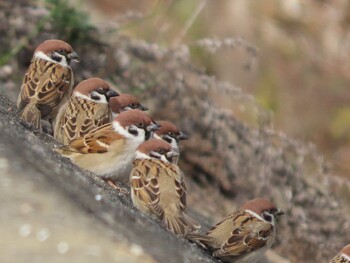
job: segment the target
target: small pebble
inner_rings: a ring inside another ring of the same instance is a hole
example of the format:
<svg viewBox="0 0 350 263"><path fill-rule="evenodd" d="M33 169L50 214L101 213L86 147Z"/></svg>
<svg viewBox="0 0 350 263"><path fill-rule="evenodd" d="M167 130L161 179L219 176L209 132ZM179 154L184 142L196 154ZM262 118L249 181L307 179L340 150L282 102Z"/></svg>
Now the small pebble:
<svg viewBox="0 0 350 263"><path fill-rule="evenodd" d="M101 251L100 247L95 245L90 245L92 246L88 246L86 254L88 255L95 256L99 256Z"/></svg>
<svg viewBox="0 0 350 263"><path fill-rule="evenodd" d="M130 252L136 256L139 256L143 254L143 248L140 246L136 244L132 244L130 247Z"/></svg>
<svg viewBox="0 0 350 263"><path fill-rule="evenodd" d="M57 247L57 251L61 254L63 254L67 253L67 252L69 249L69 244L67 242L61 241L62 242L58 243Z"/></svg>
<svg viewBox="0 0 350 263"><path fill-rule="evenodd" d="M20 236L25 237L29 236L31 234L32 230L32 226L29 224L24 224L19 228L19 232Z"/></svg>
<svg viewBox="0 0 350 263"><path fill-rule="evenodd" d="M50 233L49 229L45 228L43 228L37 233L36 237L38 241L43 242L49 238L50 234Z"/></svg>
<svg viewBox="0 0 350 263"><path fill-rule="evenodd" d="M97 201L101 201L102 200L102 196L98 194L99 195L95 195L95 200Z"/></svg>

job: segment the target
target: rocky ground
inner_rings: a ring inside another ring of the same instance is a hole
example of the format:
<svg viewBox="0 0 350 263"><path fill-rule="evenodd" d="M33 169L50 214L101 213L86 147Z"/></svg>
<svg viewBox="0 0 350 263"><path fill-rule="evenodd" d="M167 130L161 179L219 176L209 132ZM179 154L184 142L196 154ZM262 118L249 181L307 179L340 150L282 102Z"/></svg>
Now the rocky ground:
<svg viewBox="0 0 350 263"><path fill-rule="evenodd" d="M278 234L273 249L289 262L325 262L350 240L350 185L348 181L334 177L322 157L313 145L294 140L272 129L268 114L258 106L253 98L231 84L221 82L191 64L188 47L182 46L172 49L161 48L157 45L127 38L115 33L113 38L105 39L107 28L89 31L88 38L71 43L81 57L81 62L74 67L77 82L92 75L102 77L113 83L119 91L136 93L157 119L165 118L173 121L192 137L183 144L183 153L180 166L185 171L189 188L189 206L193 215L207 226L231 212L246 200L259 196L270 198L288 214L278 222ZM92 174L82 171L53 152L54 140L47 135L36 132L16 119L14 105L2 95L0 111L0 170L0 195L5 204L0 217L2 235L0 242L2 262L25 262L30 256L37 262L46 262L49 257L54 262L80 261L135 262L216 262L210 256L194 245L181 238L177 238L163 230L157 222L141 215L132 206L129 198L111 189ZM69 30L57 30L57 20L52 20L52 13L35 2L19 1L1 1L0 6L1 57L0 62L0 93L12 101L16 101L22 77L36 45L46 38L59 38L67 40ZM269 262L283 262L276 254L268 252Z"/></svg>

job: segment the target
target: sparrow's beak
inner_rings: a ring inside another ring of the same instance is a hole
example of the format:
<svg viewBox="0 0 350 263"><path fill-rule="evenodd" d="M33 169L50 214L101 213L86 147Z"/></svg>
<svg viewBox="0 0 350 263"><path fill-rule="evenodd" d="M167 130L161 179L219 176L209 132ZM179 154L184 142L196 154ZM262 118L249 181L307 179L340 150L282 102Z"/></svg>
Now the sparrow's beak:
<svg viewBox="0 0 350 263"><path fill-rule="evenodd" d="M68 54L67 53L67 58L70 60L72 60L76 62L79 62L80 61L79 57L77 53L73 51L74 52L72 52Z"/></svg>
<svg viewBox="0 0 350 263"><path fill-rule="evenodd" d="M152 124L146 127L146 131L151 132L152 132L156 131L160 129L160 125L157 123L152 123Z"/></svg>
<svg viewBox="0 0 350 263"><path fill-rule="evenodd" d="M276 216L280 216L285 214L286 213L282 210L278 209L276 213Z"/></svg>
<svg viewBox="0 0 350 263"><path fill-rule="evenodd" d="M188 135L185 134L181 132L180 133L177 137L176 139L179 141L181 140L185 140L189 138Z"/></svg>
<svg viewBox="0 0 350 263"><path fill-rule="evenodd" d="M139 109L142 111L147 111L148 109L148 107L144 106L146 105L140 104Z"/></svg>
<svg viewBox="0 0 350 263"><path fill-rule="evenodd" d="M112 89L111 89L107 91L105 95L108 101L111 97L113 97L119 96L119 93Z"/></svg>
<svg viewBox="0 0 350 263"><path fill-rule="evenodd" d="M152 124L146 127L146 135L145 139L148 140L148 139L153 137L154 135L154 131L155 131L159 130L160 126L158 123L152 123Z"/></svg>

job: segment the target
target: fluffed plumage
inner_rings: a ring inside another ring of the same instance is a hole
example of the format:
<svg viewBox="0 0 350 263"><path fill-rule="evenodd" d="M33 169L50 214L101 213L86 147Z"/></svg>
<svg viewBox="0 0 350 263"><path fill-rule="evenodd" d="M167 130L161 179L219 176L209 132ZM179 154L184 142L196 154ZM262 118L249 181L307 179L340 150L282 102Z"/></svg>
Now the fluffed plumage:
<svg viewBox="0 0 350 263"><path fill-rule="evenodd" d="M157 122L161 125L161 128L154 133L154 137L158 139L161 139L169 143L172 147L173 151L175 151L178 155L172 159L173 163L177 164L179 159L180 154L179 143L181 140L185 140L189 138L188 137L187 135L181 131L179 129L176 125L168 121L167 121L162 120Z"/></svg>
<svg viewBox="0 0 350 263"><path fill-rule="evenodd" d="M329 263L350 263L350 244L349 244L343 248Z"/></svg>
<svg viewBox="0 0 350 263"><path fill-rule="evenodd" d="M57 149L58 152L64 156L70 158L72 162L84 169L91 171L104 178L121 180L126 181L130 174L134 153L139 145L151 136L151 133L159 127L147 113L137 110L129 110L116 117L112 123L108 123L99 127L82 137L73 140L66 146Z"/></svg>
<svg viewBox="0 0 350 263"><path fill-rule="evenodd" d="M170 160L177 154L171 149L171 145L161 140L156 139L152 139L141 144L135 154L135 158L133 164L133 169L130 176L131 184L132 201L137 208L143 212L154 216L161 219L167 229L172 232L178 235L184 235L196 231L199 227L186 213L186 188L183 174L177 165L173 164Z"/></svg>
<svg viewBox="0 0 350 263"><path fill-rule="evenodd" d="M70 45L62 40L48 40L39 45L35 51L30 65L24 77L17 103L18 111L20 118L32 124L38 129L42 130L41 119L45 119L51 122L55 117L59 108L68 98L71 94L72 87L74 83L73 73L70 67L70 60L78 61L78 55L75 53Z"/></svg>
<svg viewBox="0 0 350 263"><path fill-rule="evenodd" d="M259 198L247 202L236 212L230 215L210 229L205 235L198 235L194 234L188 236L189 239L204 245L212 252L214 257L218 257L226 262L249 263L254 263L258 261L266 251L266 250L270 248L274 240L275 234L275 217L276 217L284 213L279 210L269 201L265 199Z"/></svg>
<svg viewBox="0 0 350 263"><path fill-rule="evenodd" d="M72 140L83 136L92 130L112 121L111 109L108 102L111 98L119 95L116 91L112 90L107 82L99 78L90 78L83 81L78 84L68 102L61 107L55 121L54 136L56 140L64 144L68 144Z"/></svg>

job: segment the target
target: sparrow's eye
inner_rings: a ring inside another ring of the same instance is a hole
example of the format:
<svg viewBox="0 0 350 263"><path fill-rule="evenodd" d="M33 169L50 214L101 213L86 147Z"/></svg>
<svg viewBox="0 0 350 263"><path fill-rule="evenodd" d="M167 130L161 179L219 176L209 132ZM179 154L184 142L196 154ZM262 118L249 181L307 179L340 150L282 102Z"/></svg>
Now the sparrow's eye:
<svg viewBox="0 0 350 263"><path fill-rule="evenodd" d="M168 134L170 137L174 137L174 133L173 132L169 132Z"/></svg>
<svg viewBox="0 0 350 263"><path fill-rule="evenodd" d="M64 50L62 49L56 51L58 52L58 53L62 55L64 54Z"/></svg>
<svg viewBox="0 0 350 263"><path fill-rule="evenodd" d="M97 92L101 94L104 94L105 92L103 88L101 87L100 87L96 89Z"/></svg>
<svg viewBox="0 0 350 263"><path fill-rule="evenodd" d="M133 109L136 109L137 107L138 106L134 103L130 103L132 104L129 104L129 107Z"/></svg>
<svg viewBox="0 0 350 263"><path fill-rule="evenodd" d="M135 125L139 128L144 128L144 124L141 122L140 122Z"/></svg>
<svg viewBox="0 0 350 263"><path fill-rule="evenodd" d="M162 148L158 148L158 153L163 154L165 153L165 150Z"/></svg>

